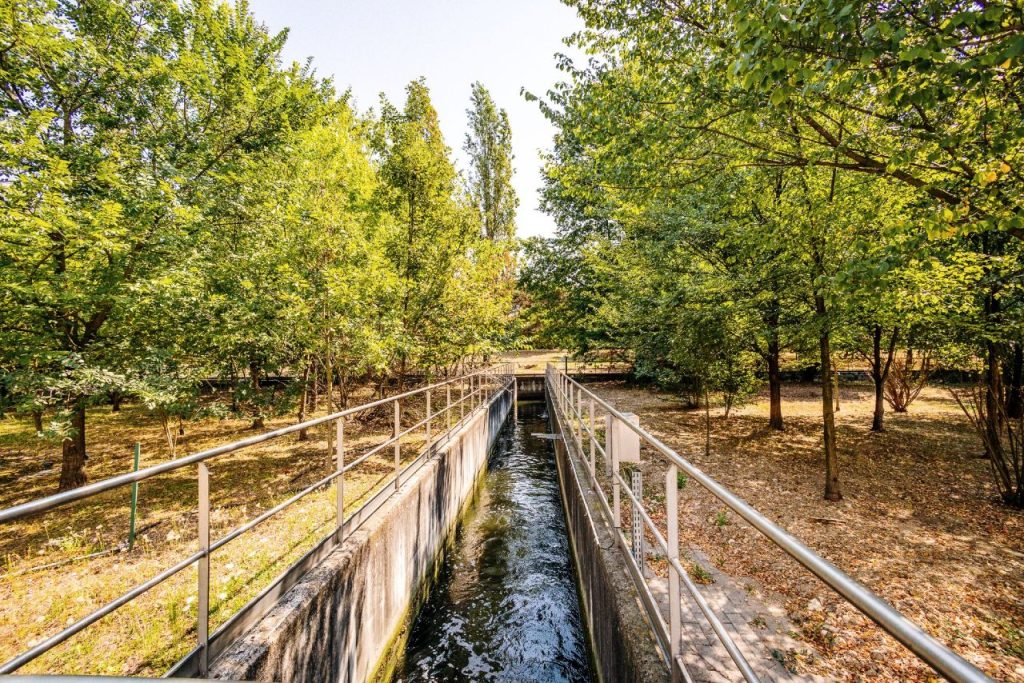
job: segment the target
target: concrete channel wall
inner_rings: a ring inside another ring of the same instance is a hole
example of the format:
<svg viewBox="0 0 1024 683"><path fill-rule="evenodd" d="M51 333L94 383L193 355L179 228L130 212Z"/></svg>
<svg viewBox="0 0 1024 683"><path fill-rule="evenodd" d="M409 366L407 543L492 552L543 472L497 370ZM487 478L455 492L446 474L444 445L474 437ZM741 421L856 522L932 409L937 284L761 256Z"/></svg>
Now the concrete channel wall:
<svg viewBox="0 0 1024 683"><path fill-rule="evenodd" d="M671 679L667 664L661 656L657 640L614 534L615 530L602 509L596 494L585 481L584 461L571 440L564 437L569 433L547 395L546 402L552 432L563 436L554 442L563 504L576 568L579 591L597 674L606 683L625 681L641 683L668 683Z"/></svg>
<svg viewBox="0 0 1024 683"><path fill-rule="evenodd" d="M284 595L280 602L212 664L210 678L237 680L281 681L356 682L387 675L393 665L398 642L414 608L423 595L463 509L486 466L489 451L512 407L512 390L501 392L450 440L435 446L437 453L424 456L423 465L404 482L399 492L353 530L343 542Z"/></svg>

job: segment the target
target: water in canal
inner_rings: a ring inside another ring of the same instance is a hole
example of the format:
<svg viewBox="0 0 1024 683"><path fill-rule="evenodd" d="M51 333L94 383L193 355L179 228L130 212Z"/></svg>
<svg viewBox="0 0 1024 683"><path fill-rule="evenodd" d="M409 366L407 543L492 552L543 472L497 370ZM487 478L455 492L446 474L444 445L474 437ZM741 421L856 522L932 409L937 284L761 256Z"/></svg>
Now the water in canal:
<svg viewBox="0 0 1024 683"><path fill-rule="evenodd" d="M403 661L395 675L394 681L593 681L559 490L552 444L531 434L548 432L546 420L540 418L543 404L521 403L518 421L510 418L497 439L478 498L465 515L432 592L413 623Z"/></svg>

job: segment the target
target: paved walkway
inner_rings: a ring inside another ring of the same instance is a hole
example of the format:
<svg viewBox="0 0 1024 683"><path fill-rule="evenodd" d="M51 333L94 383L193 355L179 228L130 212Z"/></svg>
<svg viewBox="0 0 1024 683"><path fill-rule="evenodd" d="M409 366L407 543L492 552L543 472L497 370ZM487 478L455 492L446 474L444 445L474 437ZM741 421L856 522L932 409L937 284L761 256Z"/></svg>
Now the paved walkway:
<svg viewBox="0 0 1024 683"><path fill-rule="evenodd" d="M788 635L795 630L781 607L767 604L758 597L757 591L743 587L754 585L748 581L741 582L717 570L703 553L692 548L687 554L690 561L699 565L712 577L713 583L697 587L729 632L757 675L764 681L825 681L824 677L796 674L796 654L809 652L810 648ZM743 680L733 662L685 587L681 585L681 634L684 645L682 656L688 673L695 683L730 683ZM655 577L648 579L648 586L668 622L668 602L667 579Z"/></svg>

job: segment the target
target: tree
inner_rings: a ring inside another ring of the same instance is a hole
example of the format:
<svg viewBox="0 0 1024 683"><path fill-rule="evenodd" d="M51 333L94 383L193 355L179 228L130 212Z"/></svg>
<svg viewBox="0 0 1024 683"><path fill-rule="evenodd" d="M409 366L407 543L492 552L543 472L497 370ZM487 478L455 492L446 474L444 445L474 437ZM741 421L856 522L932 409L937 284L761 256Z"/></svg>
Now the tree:
<svg viewBox="0 0 1024 683"><path fill-rule="evenodd" d="M398 316L393 364L402 382L411 367L424 362L435 367L447 366L467 355L491 350L490 341L504 320L510 297L507 279L493 278L493 263L507 263L509 244L505 240L495 249L485 247L480 213L457 185L458 174L451 160L425 83L421 79L408 84L406 103L401 111L383 100L373 148L380 164L379 202L394 220L383 250L397 272L398 284L392 305ZM475 291L471 300L464 295Z"/></svg>
<svg viewBox="0 0 1024 683"><path fill-rule="evenodd" d="M106 369L117 364L111 350L144 341L134 336L140 327L123 319L139 292L175 291L174 275L202 243L216 234L206 211L222 193L223 179L240 159L280 143L286 131L322 102L325 92L302 68L281 69L278 56L285 35L271 36L251 18L243 2L234 8L202 1L181 5L163 0L125 2L101 0L71 4L35 0L8 6L3 18L3 82L0 105L5 120L2 198L6 208L0 221L0 267L4 365L59 380L69 365L93 376L116 377ZM85 410L96 394L96 384L59 382L71 418L63 456L61 489L85 482L86 435Z"/></svg>
<svg viewBox="0 0 1024 683"><path fill-rule="evenodd" d="M507 115L504 109L499 110L487 89L481 83L477 82L472 85L471 108L467 110L469 129L465 137L464 149L470 158L469 194L482 219L484 235L493 240L511 240L515 235L515 216L519 201L511 182L514 171L510 128Z"/></svg>

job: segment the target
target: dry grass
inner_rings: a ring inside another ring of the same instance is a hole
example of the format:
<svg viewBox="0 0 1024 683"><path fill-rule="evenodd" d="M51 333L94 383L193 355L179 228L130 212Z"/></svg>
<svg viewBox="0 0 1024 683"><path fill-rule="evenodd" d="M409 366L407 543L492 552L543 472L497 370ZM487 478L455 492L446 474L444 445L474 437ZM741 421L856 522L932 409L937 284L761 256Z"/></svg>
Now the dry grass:
<svg viewBox="0 0 1024 683"><path fill-rule="evenodd" d="M511 362L515 363L517 375L532 374L540 375L544 374L547 364L551 363L560 369L568 368L570 372L626 372L629 368L629 364L624 362L613 354L605 353L600 357L596 356L587 360L574 358L564 350L538 349L507 352L501 354L496 358L496 362Z"/></svg>
<svg viewBox="0 0 1024 683"><path fill-rule="evenodd" d="M810 385L788 385L783 388L785 433L766 430L768 411L766 396L724 418L720 410L712 410L711 453L704 455L704 410L687 410L671 395L606 382L590 386L622 410L638 413L645 428L848 573L871 588L915 622L999 680L1024 680L1024 534L1024 515L999 504L975 435L946 390L929 387L906 415L887 414L887 432L870 433L872 397L869 386L843 386L837 423L844 499L837 504L823 501L819 389ZM866 681L934 680L932 672L696 484L690 480L681 492L681 546L699 548L723 571L741 580L748 577L763 586L771 599L781 600L814 655L799 663L801 670L839 680ZM645 496L664 499L659 487L664 470L652 455L644 456Z"/></svg>
<svg viewBox="0 0 1024 683"><path fill-rule="evenodd" d="M7 660L197 550L196 465L148 480L140 484L138 538L133 551L124 551L129 515L128 487L0 527L0 547L5 565L0 570L0 659ZM161 675L195 645L197 574L193 566L21 669L19 673ZM211 561L211 630L220 625L330 531L335 523L335 489L330 487L310 495L213 554ZM324 476L330 469L324 430L301 443L292 435L211 460L211 535L214 540ZM89 411L89 481L130 471L134 441L141 441L143 468L171 457L158 422L139 408L128 405L118 414L103 406ZM59 446L36 440L29 420L8 418L0 423L0 509L55 492L59 473ZM190 423L177 451L179 455L251 436L250 421L229 419ZM346 510L356 508L393 473L393 451L389 448L346 475ZM389 436L391 418L381 414L366 420L354 419L345 425L348 459ZM422 432L403 440L403 460L411 460L423 443ZM412 424L424 415L421 403L403 402L404 425ZM295 422L291 416L267 420L267 431ZM83 560L71 561L99 550L109 554Z"/></svg>

